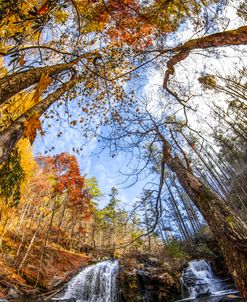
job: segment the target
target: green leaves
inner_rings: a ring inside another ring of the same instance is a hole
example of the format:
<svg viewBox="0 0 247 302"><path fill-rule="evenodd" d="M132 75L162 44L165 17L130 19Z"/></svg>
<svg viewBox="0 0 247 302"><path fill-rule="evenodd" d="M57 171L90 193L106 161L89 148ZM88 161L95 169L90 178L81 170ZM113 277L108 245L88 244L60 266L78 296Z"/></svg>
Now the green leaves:
<svg viewBox="0 0 247 302"><path fill-rule="evenodd" d="M25 175L20 163L20 154L17 148L15 148L10 155L10 156L0 169L0 197L1 197L6 200L6 201L10 206L14 206L18 205L20 198L20 185L21 183L24 179Z"/></svg>

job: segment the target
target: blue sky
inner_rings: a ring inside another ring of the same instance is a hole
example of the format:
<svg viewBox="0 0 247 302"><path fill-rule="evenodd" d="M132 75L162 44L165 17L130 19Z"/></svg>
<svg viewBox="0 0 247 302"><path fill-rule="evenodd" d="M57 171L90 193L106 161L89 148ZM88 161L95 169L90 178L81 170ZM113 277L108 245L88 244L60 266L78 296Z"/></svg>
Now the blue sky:
<svg viewBox="0 0 247 302"><path fill-rule="evenodd" d="M141 181L133 186L128 188L125 188L129 183L124 182L125 177L119 173L119 170L126 168L126 165L129 161L128 154L121 153L113 158L112 157L107 150L102 151L96 140L92 140L85 146L80 154L76 154L73 150L73 148L80 148L83 143L80 130L75 128L75 129L68 127L64 129L64 133L61 137L57 137L56 127L55 123L46 133L42 138L39 134L37 137L34 144L34 152L36 156L38 153L45 154L45 150L49 152L46 154L56 154L66 152L73 154L77 157L81 170L81 174L85 174L89 177L95 176L102 192L104 194L99 204L100 208L106 205L110 197L107 195L110 193L113 186L117 187L119 190L119 197L122 202L122 206L130 208L136 198L140 193L145 181ZM52 150L49 150L53 147L56 147ZM43 130L46 130L45 125Z"/></svg>
<svg viewBox="0 0 247 302"><path fill-rule="evenodd" d="M126 168L126 165L129 161L128 154L120 154L113 159L107 150L100 153L100 147L96 139L93 139L84 146L80 155L74 153L72 148L79 149L85 142L81 131L79 128L68 126L67 122L62 122L63 134L61 137L57 137L57 134L60 130L61 125L57 122L53 121L50 128L48 129L48 122L45 122L43 127L46 132L44 137L37 136L34 145L34 150L35 154L39 153L44 154L45 151L50 150L54 146L55 148L48 153L51 154L57 154L63 152L67 152L76 155L79 163L82 174L86 174L90 177L95 176L98 181L99 186L104 194L100 206L104 206L109 199L108 195L111 191L111 187L116 186L120 192L120 198L123 202L123 206L131 205L140 194L146 181L142 180L133 186L126 189L127 183L123 183L124 179L118 171L122 168ZM153 99L153 102L150 107L154 106L156 101L161 97L156 93L162 85L163 77L162 70L155 70L151 68L147 68L144 73L145 77L139 78L137 82L132 82L130 87L139 87L140 89L139 93L147 96L152 95ZM195 84L198 79L191 77L195 70L190 71L189 66L195 66L193 60L193 56L189 55L188 62L193 64L186 64L187 66L186 73L182 66L185 62L179 66L176 67L176 74L184 74L185 78L189 73L189 76ZM229 7L227 13L227 14L231 20L230 24L230 28L238 26L238 19L233 9ZM191 33L189 29L185 33L183 30L183 39L190 37ZM199 60L202 60L201 66L203 64L204 58L199 56L197 59L197 72L200 68L200 63L198 67ZM98 153L100 154L92 156L92 153ZM207 62L207 68L209 65L209 58ZM215 63L215 58L212 63Z"/></svg>
<svg viewBox="0 0 247 302"><path fill-rule="evenodd" d="M135 164L134 159L130 164L130 154L120 153L116 156L112 157L108 149L102 150L102 146L98 143L96 139L87 140L84 135L80 125L73 126L69 125L68 119L64 111L64 105L57 109L56 105L53 105L54 112L58 112L60 117L60 121L56 121L56 118L52 119L43 119L42 127L45 132L44 136L37 135L34 144L34 151L35 155L39 154L46 155L58 154L63 152L67 152L76 156L79 163L82 175L86 174L89 177L95 176L98 182L99 187L104 195L99 204L100 208L106 205L110 198L109 195L113 186L117 187L119 191L119 198L122 202L122 206L131 210L131 206L140 195L142 189L146 182L146 179L140 179L134 186L129 186L135 179L134 177L125 183L126 178L119 171L127 172L129 170L127 166L129 163L132 168ZM162 87L163 76L160 72L150 67L150 65L140 71L140 77L127 83L125 89L135 89L137 96L146 95L157 95L157 91ZM67 104L69 107L69 113L73 115L70 121L74 119L79 120L81 110L78 110L77 99ZM73 151L82 148L79 155ZM63 133L59 138L57 135L61 130Z"/></svg>

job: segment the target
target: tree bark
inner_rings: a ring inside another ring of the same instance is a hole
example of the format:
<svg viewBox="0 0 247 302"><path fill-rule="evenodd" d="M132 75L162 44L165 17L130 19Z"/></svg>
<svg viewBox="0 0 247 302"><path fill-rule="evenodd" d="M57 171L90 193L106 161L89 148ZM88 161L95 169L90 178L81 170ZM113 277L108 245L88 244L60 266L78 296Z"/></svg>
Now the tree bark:
<svg viewBox="0 0 247 302"><path fill-rule="evenodd" d="M47 74L50 76L56 75L64 71L66 71L73 67L77 63L79 58L68 63L60 64L55 64L57 65L35 68L29 70L21 72L17 72L11 75L8 75L0 79L0 105L4 103L8 99L24 89L25 89L39 82L42 74Z"/></svg>
<svg viewBox="0 0 247 302"><path fill-rule="evenodd" d="M17 143L21 138L23 136L24 128L23 124L26 119L36 113L40 114L40 115L44 113L50 106L53 103L57 100L67 91L68 91L76 85L78 81L78 78L72 78L71 80L64 84L54 92L49 95L43 100L37 104L20 117L8 128L2 133L0 135L0 165L6 160L13 149Z"/></svg>
<svg viewBox="0 0 247 302"><path fill-rule="evenodd" d="M180 183L184 190L200 211L215 237L218 241L221 248L230 272L242 296L247 300L247 280L246 276L247 266L247 226L229 206L215 193L208 187L195 177L192 171L186 168L180 158L171 154L171 147L167 140L159 132L159 135L163 143L163 158L165 156L167 165L176 175Z"/></svg>
<svg viewBox="0 0 247 302"><path fill-rule="evenodd" d="M218 33L188 41L182 45L175 48L172 51L177 53L167 62L167 68L164 79L163 86L166 89L168 85L169 77L175 73L175 65L183 60L187 58L191 51L197 49L202 49L215 48L227 46L232 45L247 45L247 26L243 26L236 29Z"/></svg>

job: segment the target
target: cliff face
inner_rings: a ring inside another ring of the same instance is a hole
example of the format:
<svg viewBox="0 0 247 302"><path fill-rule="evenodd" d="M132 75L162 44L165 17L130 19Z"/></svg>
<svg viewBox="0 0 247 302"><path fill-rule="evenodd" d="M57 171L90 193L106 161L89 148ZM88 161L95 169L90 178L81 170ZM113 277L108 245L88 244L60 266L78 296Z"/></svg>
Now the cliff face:
<svg viewBox="0 0 247 302"><path fill-rule="evenodd" d="M157 259L145 256L140 259L137 258L136 261L132 261L131 265L123 261L119 274L120 302L142 302L146 301L153 302L168 302L181 297L179 279L182 269L186 263L184 260L179 260L174 263L159 263Z"/></svg>

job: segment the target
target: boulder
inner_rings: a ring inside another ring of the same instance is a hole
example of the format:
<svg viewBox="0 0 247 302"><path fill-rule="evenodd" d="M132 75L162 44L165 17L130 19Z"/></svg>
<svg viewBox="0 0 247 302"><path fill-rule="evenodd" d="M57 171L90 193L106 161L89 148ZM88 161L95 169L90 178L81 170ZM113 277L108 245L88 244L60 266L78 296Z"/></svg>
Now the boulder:
<svg viewBox="0 0 247 302"><path fill-rule="evenodd" d="M11 288L8 293L8 298L17 298L19 296L17 291L15 289Z"/></svg>
<svg viewBox="0 0 247 302"><path fill-rule="evenodd" d="M133 268L121 267L119 275L120 297L120 302L142 302L146 301L151 302L168 302L180 297L180 288L179 279L177 275L167 271L165 268L159 267L153 268L147 267L143 269L137 269Z"/></svg>

